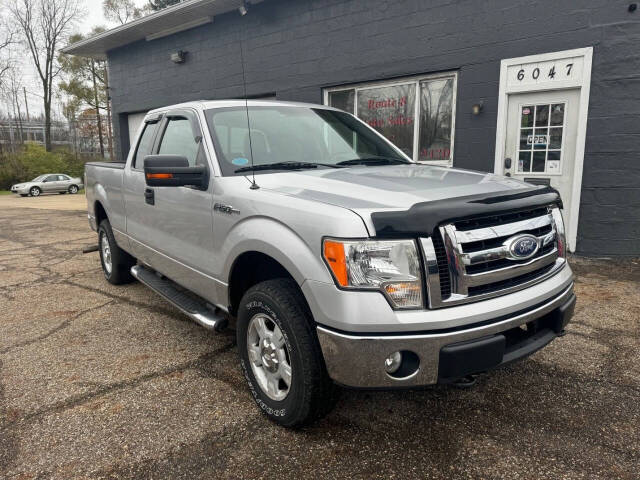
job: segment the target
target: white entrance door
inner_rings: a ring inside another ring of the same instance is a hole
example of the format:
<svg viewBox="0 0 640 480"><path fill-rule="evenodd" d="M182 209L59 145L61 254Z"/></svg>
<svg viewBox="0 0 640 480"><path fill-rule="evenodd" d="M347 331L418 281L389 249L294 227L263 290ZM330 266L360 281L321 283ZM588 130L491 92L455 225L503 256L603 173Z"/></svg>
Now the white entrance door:
<svg viewBox="0 0 640 480"><path fill-rule="evenodd" d="M563 214L566 226L571 223L572 192L574 181L577 131L580 102L580 89L575 89L514 94L508 96L506 141L504 147L504 173L521 180L532 183L550 185L559 191L564 204Z"/></svg>

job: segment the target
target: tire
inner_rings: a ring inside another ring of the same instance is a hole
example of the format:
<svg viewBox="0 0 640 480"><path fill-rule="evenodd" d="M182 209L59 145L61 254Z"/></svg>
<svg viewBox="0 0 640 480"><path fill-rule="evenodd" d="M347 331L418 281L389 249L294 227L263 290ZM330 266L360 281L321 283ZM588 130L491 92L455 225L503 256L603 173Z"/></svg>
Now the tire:
<svg viewBox="0 0 640 480"><path fill-rule="evenodd" d="M291 428L303 426L326 415L334 406L340 390L328 376L310 312L297 285L291 279L273 279L258 284L249 289L241 300L236 331L241 367L255 402L269 419L280 425ZM271 335L272 345L279 344L283 346L274 357L281 359L284 348L286 361L276 362L278 371L274 373L266 373L268 366L270 351L273 359L273 352L267 348L260 337L256 337L257 330L253 325L258 325L262 318ZM262 386L266 375L278 375L285 371L287 363L290 367L289 386L285 382L286 375L279 380L276 389L271 389L271 394L267 393L268 388ZM281 396L286 389L286 397L278 399L273 398L275 392ZM277 341L276 326L283 336ZM253 349L253 363L249 350L250 344Z"/></svg>
<svg viewBox="0 0 640 480"><path fill-rule="evenodd" d="M76 185L70 185L68 189L68 193L73 194L77 194L79 190L78 186Z"/></svg>
<svg viewBox="0 0 640 480"><path fill-rule="evenodd" d="M108 282L115 285L129 283L134 280L130 272L131 267L136 264L136 260L130 255L119 247L115 240L109 221L105 219L100 224L98 230L98 241L100 257L103 272Z"/></svg>
<svg viewBox="0 0 640 480"><path fill-rule="evenodd" d="M40 196L42 192L40 188L35 186L29 190L29 196L36 197Z"/></svg>

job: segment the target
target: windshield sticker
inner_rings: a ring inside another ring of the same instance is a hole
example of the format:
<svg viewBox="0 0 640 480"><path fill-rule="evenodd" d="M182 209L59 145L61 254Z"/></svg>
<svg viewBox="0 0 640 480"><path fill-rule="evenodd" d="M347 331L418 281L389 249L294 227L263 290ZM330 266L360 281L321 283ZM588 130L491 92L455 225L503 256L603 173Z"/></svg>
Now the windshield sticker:
<svg viewBox="0 0 640 480"><path fill-rule="evenodd" d="M237 166L245 166L249 164L249 160L245 158L241 157L239 157L232 160L232 164L236 165Z"/></svg>

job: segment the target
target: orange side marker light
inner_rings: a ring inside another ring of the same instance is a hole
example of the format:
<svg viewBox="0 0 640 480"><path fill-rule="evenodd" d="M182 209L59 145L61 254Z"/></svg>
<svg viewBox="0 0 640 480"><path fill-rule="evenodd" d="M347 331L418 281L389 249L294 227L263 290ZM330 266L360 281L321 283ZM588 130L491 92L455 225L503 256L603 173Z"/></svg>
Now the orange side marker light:
<svg viewBox="0 0 640 480"><path fill-rule="evenodd" d="M147 173L146 176L147 179L169 179L173 178L173 174L169 173Z"/></svg>
<svg viewBox="0 0 640 480"><path fill-rule="evenodd" d="M348 276L344 249L344 245L338 242L326 240L324 243L324 256L331 270L339 284L344 287L348 286Z"/></svg>

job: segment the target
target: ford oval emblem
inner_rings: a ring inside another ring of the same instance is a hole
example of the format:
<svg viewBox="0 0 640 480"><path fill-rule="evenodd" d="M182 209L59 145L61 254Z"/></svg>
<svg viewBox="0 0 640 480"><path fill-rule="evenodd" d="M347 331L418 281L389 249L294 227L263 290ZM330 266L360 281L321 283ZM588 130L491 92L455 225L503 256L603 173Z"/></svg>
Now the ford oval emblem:
<svg viewBox="0 0 640 480"><path fill-rule="evenodd" d="M537 253L539 246L537 238L532 235L527 234L523 235L519 235L511 238L507 242L510 258L514 260L524 260L532 257Z"/></svg>

